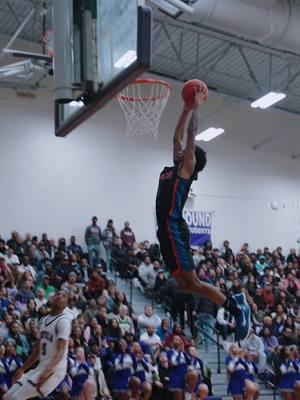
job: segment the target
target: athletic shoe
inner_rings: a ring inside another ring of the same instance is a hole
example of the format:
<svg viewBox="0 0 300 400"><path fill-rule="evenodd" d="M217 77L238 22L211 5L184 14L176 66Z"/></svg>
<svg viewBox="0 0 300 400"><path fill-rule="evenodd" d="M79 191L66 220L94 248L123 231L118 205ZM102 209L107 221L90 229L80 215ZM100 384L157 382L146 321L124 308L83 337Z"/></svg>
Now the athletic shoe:
<svg viewBox="0 0 300 400"><path fill-rule="evenodd" d="M236 325L235 338L236 341L240 341L246 339L248 336L250 332L251 328L251 321L250 319L251 315L251 311L246 299L246 297L244 293L240 293L240 294L233 295L232 298L235 302L237 307L240 311L240 313L239 314L235 316Z"/></svg>

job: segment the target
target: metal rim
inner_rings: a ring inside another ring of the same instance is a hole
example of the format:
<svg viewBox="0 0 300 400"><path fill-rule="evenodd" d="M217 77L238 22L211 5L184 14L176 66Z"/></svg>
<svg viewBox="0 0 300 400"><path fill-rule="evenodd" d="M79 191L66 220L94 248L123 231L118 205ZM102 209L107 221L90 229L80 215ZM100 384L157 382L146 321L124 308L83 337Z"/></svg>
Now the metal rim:
<svg viewBox="0 0 300 400"><path fill-rule="evenodd" d="M130 83L130 85L140 85L145 84L160 85L168 90L161 95L159 96L138 97L131 97L124 95L120 93L117 94L117 97L123 100L123 101L132 102L150 101L154 101L162 99L168 96L172 90L172 86L168 83L162 80L150 79L138 79Z"/></svg>

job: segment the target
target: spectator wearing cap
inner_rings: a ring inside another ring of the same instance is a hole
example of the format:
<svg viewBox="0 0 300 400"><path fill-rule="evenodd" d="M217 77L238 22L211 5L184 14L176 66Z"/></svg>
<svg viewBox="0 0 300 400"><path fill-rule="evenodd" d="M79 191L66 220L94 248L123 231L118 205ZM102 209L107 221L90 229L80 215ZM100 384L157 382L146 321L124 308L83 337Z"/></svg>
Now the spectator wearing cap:
<svg viewBox="0 0 300 400"><path fill-rule="evenodd" d="M44 291L45 297L47 301L49 300L50 296L51 296L56 293L55 287L49 284L50 280L50 279L49 275L44 275L42 281L42 283L36 287L36 291L37 290L40 288L42 288Z"/></svg>
<svg viewBox="0 0 300 400"><path fill-rule="evenodd" d="M101 229L99 225L97 225L98 218L95 216L93 217L92 218L92 224L87 227L85 233L85 239L88 250L89 256L89 263L90 267L92 267L100 262L101 245L102 237ZM94 260L95 258L95 262L94 264Z"/></svg>
<svg viewBox="0 0 300 400"><path fill-rule="evenodd" d="M268 263L267 263L264 255L260 255L255 265L256 270L259 275L263 275L264 273L264 269L269 266Z"/></svg>
<svg viewBox="0 0 300 400"><path fill-rule="evenodd" d="M83 251L81 246L76 243L76 236L72 235L70 239L70 243L67 248L68 251L75 255L77 255L81 258L83 255Z"/></svg>
<svg viewBox="0 0 300 400"><path fill-rule="evenodd" d="M106 228L104 229L102 234L103 244L106 251L106 257L107 269L110 270L111 268L111 260L112 248L115 238L117 238L117 234L114 227L112 218L111 220L110 218L107 223Z"/></svg>
<svg viewBox="0 0 300 400"><path fill-rule="evenodd" d="M133 231L132 230L128 221L127 220L124 224L124 227L120 234L122 241L124 246L128 248L132 248L132 247L136 240L135 241L135 236Z"/></svg>

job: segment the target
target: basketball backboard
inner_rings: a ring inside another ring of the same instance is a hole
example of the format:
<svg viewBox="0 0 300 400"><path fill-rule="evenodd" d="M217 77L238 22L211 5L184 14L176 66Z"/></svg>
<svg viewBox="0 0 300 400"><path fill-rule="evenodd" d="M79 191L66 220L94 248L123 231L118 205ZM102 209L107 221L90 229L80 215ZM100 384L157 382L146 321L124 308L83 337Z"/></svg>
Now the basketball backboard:
<svg viewBox="0 0 300 400"><path fill-rule="evenodd" d="M152 18L151 9L145 6L142 0L54 0L54 87L55 109L55 132L57 136L65 136L82 122L104 105L129 83L150 67L151 56L151 38Z"/></svg>

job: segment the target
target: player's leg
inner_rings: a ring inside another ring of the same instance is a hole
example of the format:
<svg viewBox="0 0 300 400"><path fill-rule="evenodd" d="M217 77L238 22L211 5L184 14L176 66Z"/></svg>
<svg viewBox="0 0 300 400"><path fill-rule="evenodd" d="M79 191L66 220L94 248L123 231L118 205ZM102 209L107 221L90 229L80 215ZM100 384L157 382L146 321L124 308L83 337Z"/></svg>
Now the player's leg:
<svg viewBox="0 0 300 400"><path fill-rule="evenodd" d="M215 304L220 306L226 302L226 298L220 290L212 285L206 283L199 280L194 270L190 271L183 271L178 274L174 274L175 279L181 288L185 290L206 298L211 301Z"/></svg>
<svg viewBox="0 0 300 400"><path fill-rule="evenodd" d="M30 399L34 397L40 397L35 385L32 380L35 374L35 370L32 370L24 374L22 378L17 381L9 390L5 395L3 399L6 400L21 400L19 399L25 400Z"/></svg>

